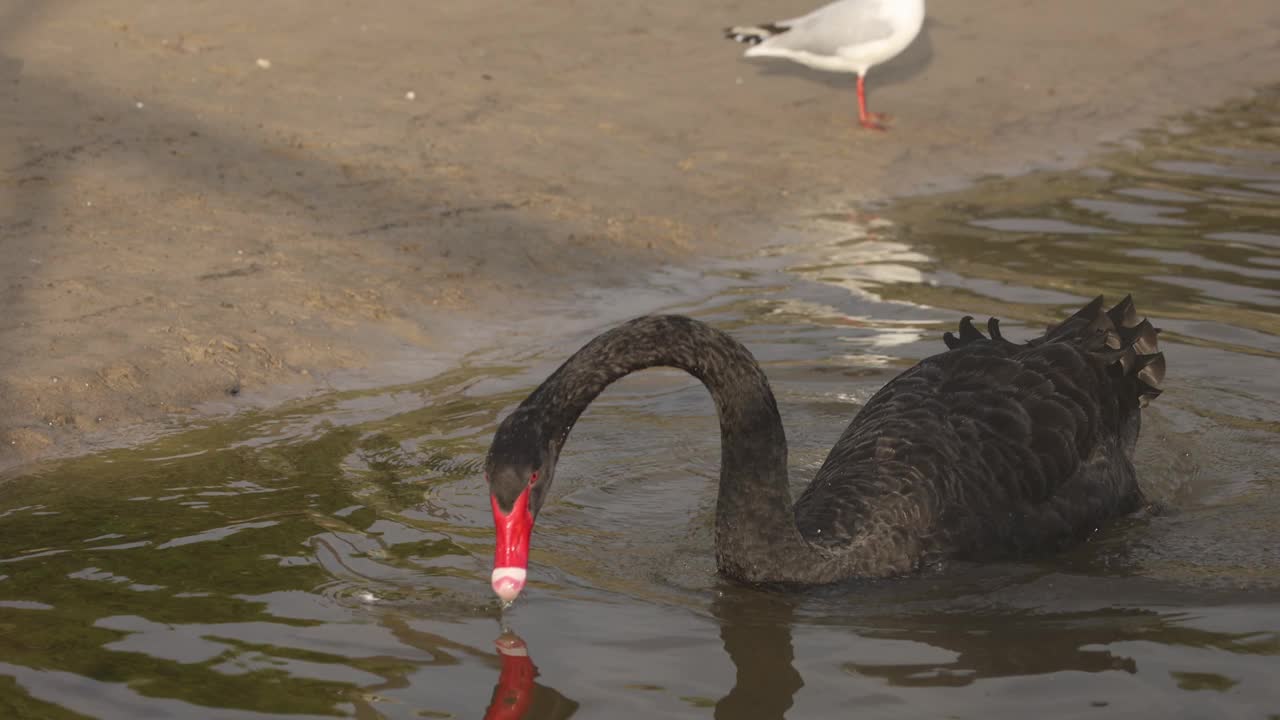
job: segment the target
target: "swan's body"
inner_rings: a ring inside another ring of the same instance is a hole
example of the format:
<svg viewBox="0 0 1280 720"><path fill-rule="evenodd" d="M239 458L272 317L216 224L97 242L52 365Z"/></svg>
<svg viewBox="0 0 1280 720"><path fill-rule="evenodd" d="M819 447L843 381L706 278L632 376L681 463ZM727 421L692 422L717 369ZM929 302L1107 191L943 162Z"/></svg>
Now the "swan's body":
<svg viewBox="0 0 1280 720"><path fill-rule="evenodd" d="M788 59L818 70L856 74L861 124L869 128L883 129L876 121L877 117L866 109L865 77L870 68L895 57L908 47L919 33L925 17L924 0L837 0L800 17L756 25L725 28L725 37L752 46L743 53L748 57L774 57Z"/></svg>
<svg viewBox="0 0 1280 720"><path fill-rule="evenodd" d="M768 381L748 350L731 337L695 320L678 316L641 317L598 336L562 365L500 425L485 464L499 537L492 585L502 599L512 600L523 587L531 527L554 475L557 456L578 416L608 384L635 370L662 365L682 368L704 382L715 400L721 427L721 476L716 513L716 562L721 574L744 581L819 584L852 578L896 576L940 560L1047 551L1082 539L1108 519L1137 509L1142 499L1132 462L1143 404L1158 393L1165 366L1149 322L1138 323L1129 297L1107 312L1099 298L1044 335L1022 346L1003 339L993 318L989 340L963 319L959 338L946 334L949 351L926 359L892 380L869 400L836 443L811 484L793 504L788 485L786 438Z"/></svg>

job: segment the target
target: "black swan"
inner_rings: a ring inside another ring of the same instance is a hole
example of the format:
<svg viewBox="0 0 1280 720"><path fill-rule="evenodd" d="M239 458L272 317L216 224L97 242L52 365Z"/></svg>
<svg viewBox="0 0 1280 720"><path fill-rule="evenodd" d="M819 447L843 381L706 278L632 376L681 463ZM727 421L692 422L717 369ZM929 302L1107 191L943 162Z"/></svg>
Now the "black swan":
<svg viewBox="0 0 1280 720"><path fill-rule="evenodd" d="M949 351L926 358L885 385L858 412L799 499L793 502L788 483L787 445L777 406L765 375L749 351L729 335L683 316L646 316L625 323L594 338L557 369L499 425L485 463L497 536L492 588L503 601L513 601L525 584L531 529L553 480L558 456L577 418L605 387L631 372L660 365L682 369L700 379L714 398L721 429L721 472L715 519L716 561L721 575L752 583L814 584L904 574L950 558L979 558L1050 551L1084 538L1107 519L1136 510L1143 500L1132 462L1143 406L1160 393L1165 361L1157 346L1157 330L1145 319L1139 322L1130 296L1105 311L1102 296L1025 345L1004 340L995 317L988 322L990 339L963 318L958 335L943 334Z"/></svg>

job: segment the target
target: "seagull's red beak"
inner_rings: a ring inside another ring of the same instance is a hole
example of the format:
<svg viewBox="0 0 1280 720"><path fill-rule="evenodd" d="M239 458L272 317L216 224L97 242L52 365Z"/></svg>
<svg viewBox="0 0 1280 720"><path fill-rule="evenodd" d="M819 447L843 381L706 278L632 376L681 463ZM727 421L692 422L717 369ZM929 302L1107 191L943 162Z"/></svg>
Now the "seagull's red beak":
<svg viewBox="0 0 1280 720"><path fill-rule="evenodd" d="M529 507L530 488L526 487L524 491L518 496L509 512L503 511L496 497L490 495L496 533L495 559L491 582L494 591L502 601L509 603L515 599L523 588L526 580L529 549L533 520Z"/></svg>

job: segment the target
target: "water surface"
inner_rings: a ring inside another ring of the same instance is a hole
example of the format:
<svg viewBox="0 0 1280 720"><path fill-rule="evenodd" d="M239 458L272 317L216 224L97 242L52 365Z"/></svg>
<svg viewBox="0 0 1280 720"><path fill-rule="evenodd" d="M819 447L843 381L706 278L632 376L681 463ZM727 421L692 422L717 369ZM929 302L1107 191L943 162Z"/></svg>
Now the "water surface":
<svg viewBox="0 0 1280 720"><path fill-rule="evenodd" d="M806 239L698 270L666 272L641 293L578 298L574 328L560 337L515 333L502 348L473 353L451 371L417 384L329 396L120 450L42 467L0 485L0 716L11 718L509 717L548 718L1280 717L1280 162L1280 100L1273 94L1151 132L1085 171L989 180L961 193L916 199L868 211L814 213L804 224ZM501 614L487 587L493 535L480 464L496 422L571 351L606 324L606 310L658 307L691 314L734 333L757 354L774 384L790 438L794 485L803 487L860 403L897 372L941 348L940 334L964 314L1001 316L1006 336L1024 339L1100 292L1117 299L1129 291L1163 330L1169 387L1147 412L1138 465L1152 508L1102 529L1089 543L1060 556L1025 562L957 567L913 578L784 594L745 589L716 579L710 541L719 438L710 399L696 381L670 370L633 375L607 391L577 424L535 533L530 588L514 608Z"/></svg>

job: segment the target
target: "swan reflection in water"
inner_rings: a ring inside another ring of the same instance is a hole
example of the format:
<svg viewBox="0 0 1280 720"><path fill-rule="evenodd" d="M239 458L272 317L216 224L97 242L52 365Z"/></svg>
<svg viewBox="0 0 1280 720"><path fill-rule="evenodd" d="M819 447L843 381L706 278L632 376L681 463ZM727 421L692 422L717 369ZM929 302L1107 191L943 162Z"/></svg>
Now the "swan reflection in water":
<svg viewBox="0 0 1280 720"><path fill-rule="evenodd" d="M883 704L887 693L906 699L923 690L955 688L1000 678L1022 678L1068 673L1139 675L1139 659L1117 651L1140 641L1239 652L1248 634L1221 633L1186 625L1180 613L1164 613L1142 608L1101 608L1085 610L978 607L969 612L939 608L887 615L865 614L843 601L720 584L709 608L720 629L721 642L734 670L734 684L716 701L713 716L718 720L780 720L788 715L805 680L795 661L822 648L805 648L813 641L793 641L793 627L823 630L847 638L848 660L837 664L823 663L809 671L821 674L819 686L833 681L848 688L839 707L854 711L865 702L868 712ZM502 666L485 718L495 720L547 720L573 717L580 705L555 689L535 681L538 673L525 643L515 633L506 631L495 641ZM943 651L930 660L920 657L921 644ZM635 659L639 671L655 659L639 652ZM891 647L902 642L901 654Z"/></svg>
<svg viewBox="0 0 1280 720"><path fill-rule="evenodd" d="M737 672L734 687L716 703L714 717L718 720L757 718L782 718L792 704L793 695L805 684L793 665L794 653L791 640L791 624L796 600L785 595L726 587L713 602L711 608L720 625L723 645ZM572 716L580 706L552 688L535 682L538 672L525 641L509 629L504 629L495 642L501 665L500 674L484 718L488 720L561 720Z"/></svg>
<svg viewBox="0 0 1280 720"><path fill-rule="evenodd" d="M526 642L513 632L504 629L494 643L498 653L501 666L499 678L484 717L485 720L531 720L535 718L550 720L559 720L572 717L579 705L553 689L534 682L539 672L530 658Z"/></svg>
<svg viewBox="0 0 1280 720"><path fill-rule="evenodd" d="M782 718L791 705L794 694L805 684L794 667L790 625L795 605L793 600L785 596L735 588L718 594L712 605L712 612L720 622L722 643L736 670L734 687L716 703L714 717L718 720L753 718ZM504 629L494 642L500 661L500 673L484 717L488 720L562 720L573 715L580 706L556 690L536 682L538 672L525 641L509 629Z"/></svg>

